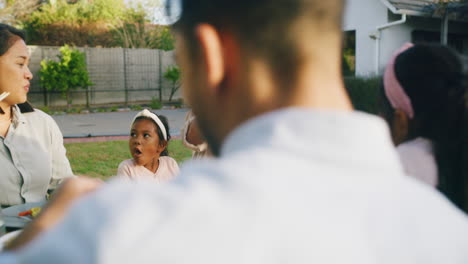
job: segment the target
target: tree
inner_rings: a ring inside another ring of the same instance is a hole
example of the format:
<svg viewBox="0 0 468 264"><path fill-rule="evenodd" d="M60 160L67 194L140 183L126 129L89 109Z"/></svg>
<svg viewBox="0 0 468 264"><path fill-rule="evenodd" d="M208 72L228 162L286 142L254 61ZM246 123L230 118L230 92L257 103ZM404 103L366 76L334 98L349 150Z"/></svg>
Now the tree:
<svg viewBox="0 0 468 264"><path fill-rule="evenodd" d="M39 8L41 1L39 0L6 0L2 2L3 7L0 11L0 22L15 25L17 26L18 22L26 19L34 12Z"/></svg>
<svg viewBox="0 0 468 264"><path fill-rule="evenodd" d="M166 79L171 82L172 86L171 87L171 91L169 99L169 101L172 101L172 99L176 91L180 88L180 84L181 72L178 66L169 66L166 70L163 76Z"/></svg>
<svg viewBox="0 0 468 264"><path fill-rule="evenodd" d="M78 46L115 46L112 35L110 31L110 26L123 16L126 9L123 0L81 0L77 1L63 0L55 0L41 5L41 7L22 20L18 20L18 24L26 30L30 44L41 45L61 46L66 44L70 44Z"/></svg>
<svg viewBox="0 0 468 264"><path fill-rule="evenodd" d="M148 0L142 5L134 4L129 7L121 0L51 0L47 1L39 0L3 0L8 7L0 12L0 16L6 22L26 30L28 37L28 43L35 45L62 46L66 44L77 46L102 47L147 48L172 50L175 45L168 26L150 24L150 15L147 6L152 7L159 5L158 1Z"/></svg>
<svg viewBox="0 0 468 264"><path fill-rule="evenodd" d="M116 43L119 47L130 48L140 48L161 49L167 51L174 49L174 38L168 26L160 25L150 24L147 15L141 5L136 8L127 10L125 17L118 22L113 31Z"/></svg>
<svg viewBox="0 0 468 264"><path fill-rule="evenodd" d="M93 84L89 80L88 72L86 67L85 54L77 50L66 45L60 48L60 55L58 55L59 61L47 60L41 61L41 68L39 72L41 86L48 91L57 91L61 93L64 98L66 98L68 106L71 106L72 102L71 92L80 88L84 89Z"/></svg>

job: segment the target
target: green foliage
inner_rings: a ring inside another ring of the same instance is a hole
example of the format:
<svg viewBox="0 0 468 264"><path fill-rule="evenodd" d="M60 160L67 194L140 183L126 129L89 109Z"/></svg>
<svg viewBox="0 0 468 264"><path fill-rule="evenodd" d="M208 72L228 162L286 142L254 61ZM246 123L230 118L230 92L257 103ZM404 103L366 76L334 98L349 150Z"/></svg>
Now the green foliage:
<svg viewBox="0 0 468 264"><path fill-rule="evenodd" d="M69 105L71 104L71 92L79 88L85 89L88 86L93 84L89 80L88 72L86 66L85 57L83 53L66 45L60 48L60 55L58 55L59 61L47 60L41 61L41 68L39 72L40 78L40 85L49 91L58 91L66 98Z"/></svg>
<svg viewBox="0 0 468 264"><path fill-rule="evenodd" d="M158 98L154 97L153 96L150 104L150 107L153 109L161 109L162 107L162 105Z"/></svg>
<svg viewBox="0 0 468 264"><path fill-rule="evenodd" d="M132 105L131 104L130 109L134 111L139 111L143 110L143 107L140 105Z"/></svg>
<svg viewBox="0 0 468 264"><path fill-rule="evenodd" d="M26 30L29 43L35 45L61 46L67 44L78 46L103 47L142 48L162 49L167 51L174 49L174 39L168 26L150 24L149 19L151 10L138 4L127 7L123 0L59 0L46 2L39 5L40 0L16 0L14 5L4 10L0 10L0 17L9 20L14 24Z"/></svg>
<svg viewBox="0 0 468 264"><path fill-rule="evenodd" d="M173 50L175 45L175 40L173 35L170 30L170 28L166 26L161 28L156 36L151 36L154 38L155 42L154 48L163 50L168 51Z"/></svg>
<svg viewBox="0 0 468 264"><path fill-rule="evenodd" d="M38 107L38 109L50 115L52 114L52 112L49 108L48 106L41 106L43 107Z"/></svg>
<svg viewBox="0 0 468 264"><path fill-rule="evenodd" d="M353 66L350 62L350 58L343 54L342 59L342 72L344 76L353 76L355 73L352 67Z"/></svg>
<svg viewBox="0 0 468 264"><path fill-rule="evenodd" d="M86 1L82 0L72 4L65 0L57 0L56 3L43 4L40 9L32 14L28 22L33 23L37 26L46 25L60 22L64 22L70 24L78 24L100 22L106 22L111 23L117 19L122 18L124 15L125 6L122 0L100 0Z"/></svg>
<svg viewBox="0 0 468 264"><path fill-rule="evenodd" d="M174 65L170 66L169 65L163 75L164 78L170 82L171 82L171 91L169 99L169 101L172 101L173 96L175 93L180 87L181 72L179 67Z"/></svg>
<svg viewBox="0 0 468 264"><path fill-rule="evenodd" d="M381 77L366 78L354 77L345 78L345 86L348 92L352 102L356 110L362 111L374 114L378 114L379 110L379 99L382 82Z"/></svg>
<svg viewBox="0 0 468 264"><path fill-rule="evenodd" d="M65 113L70 114L76 114L81 113L81 112L83 109L79 107L75 108L69 108L64 110Z"/></svg>

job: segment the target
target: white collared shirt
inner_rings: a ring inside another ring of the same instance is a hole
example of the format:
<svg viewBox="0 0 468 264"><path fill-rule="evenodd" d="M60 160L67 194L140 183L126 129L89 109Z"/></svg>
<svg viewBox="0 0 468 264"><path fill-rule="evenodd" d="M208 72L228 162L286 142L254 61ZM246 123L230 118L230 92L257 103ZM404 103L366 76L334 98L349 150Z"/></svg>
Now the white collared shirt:
<svg viewBox="0 0 468 264"><path fill-rule="evenodd" d="M63 144L63 136L54 120L48 115L37 109L33 112L25 113L21 113L18 107L14 105L12 123L5 138L0 137L0 205L10 205L21 204L25 202L36 202L45 200L47 190L55 188L64 178L73 176L69 161L66 156L66 151Z"/></svg>
<svg viewBox="0 0 468 264"><path fill-rule="evenodd" d="M78 201L61 224L43 235L21 251L5 256L5 263L70 263L253 263L257 264L292 263L425 263L468 263L468 221L465 215L432 188L404 175L384 122L378 118L364 114L320 111L301 109L288 109L264 115L247 122L231 133L223 147L221 158L194 161L185 165L176 180L164 185L148 182L130 183L116 180L97 192Z"/></svg>

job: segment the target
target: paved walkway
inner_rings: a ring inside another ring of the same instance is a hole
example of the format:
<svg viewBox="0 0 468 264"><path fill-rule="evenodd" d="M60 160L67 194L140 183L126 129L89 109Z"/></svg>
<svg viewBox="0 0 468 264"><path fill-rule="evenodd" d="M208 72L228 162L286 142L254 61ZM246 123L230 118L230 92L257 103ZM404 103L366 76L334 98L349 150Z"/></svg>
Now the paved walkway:
<svg viewBox="0 0 468 264"><path fill-rule="evenodd" d="M95 113L85 114L76 114L58 115L52 116L60 128L64 136L66 143L77 142L102 141L119 140L127 140L132 119L139 111L130 111L128 112ZM154 110L157 114L161 114L167 117L169 121L170 133L173 138L179 138L181 129L184 124L185 116L188 110L189 109L176 109L172 110Z"/></svg>

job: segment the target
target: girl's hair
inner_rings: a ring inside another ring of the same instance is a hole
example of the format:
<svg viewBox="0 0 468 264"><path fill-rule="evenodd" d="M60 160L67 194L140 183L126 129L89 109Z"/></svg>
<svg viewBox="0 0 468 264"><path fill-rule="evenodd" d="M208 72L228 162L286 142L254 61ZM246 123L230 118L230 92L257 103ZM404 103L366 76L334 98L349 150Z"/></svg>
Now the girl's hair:
<svg viewBox="0 0 468 264"><path fill-rule="evenodd" d="M409 133L409 139L421 137L431 140L434 147L435 157L437 162L439 183L438 188L451 200L460 207L464 206L464 177L467 173L463 160L466 150L467 138L464 131L466 105L465 98L468 85L466 76L463 69L463 63L457 53L448 47L434 44L419 44L400 54L395 60L395 75L411 101L415 114ZM381 97L382 114L391 122L394 111L384 93Z"/></svg>
<svg viewBox="0 0 468 264"><path fill-rule="evenodd" d="M4 24L0 23L0 56L3 56L14 44L17 40L21 39L25 41L26 41L26 36L24 31L15 28L6 24ZM22 104L18 104L18 106L23 113L28 112L33 112L34 110L32 106L27 102ZM0 114L4 114L3 110L0 107Z"/></svg>
<svg viewBox="0 0 468 264"><path fill-rule="evenodd" d="M154 125L160 141L160 143L164 141L164 137L161 130L153 119L145 116L140 116L135 119L134 123L140 120L150 120ZM169 130L169 126L168 121L166 117L162 115L157 115L155 112L154 114L160 119L164 126L166 130L167 138L167 144L171 138ZM160 156L169 156L168 148L168 144L165 149L161 152Z"/></svg>

